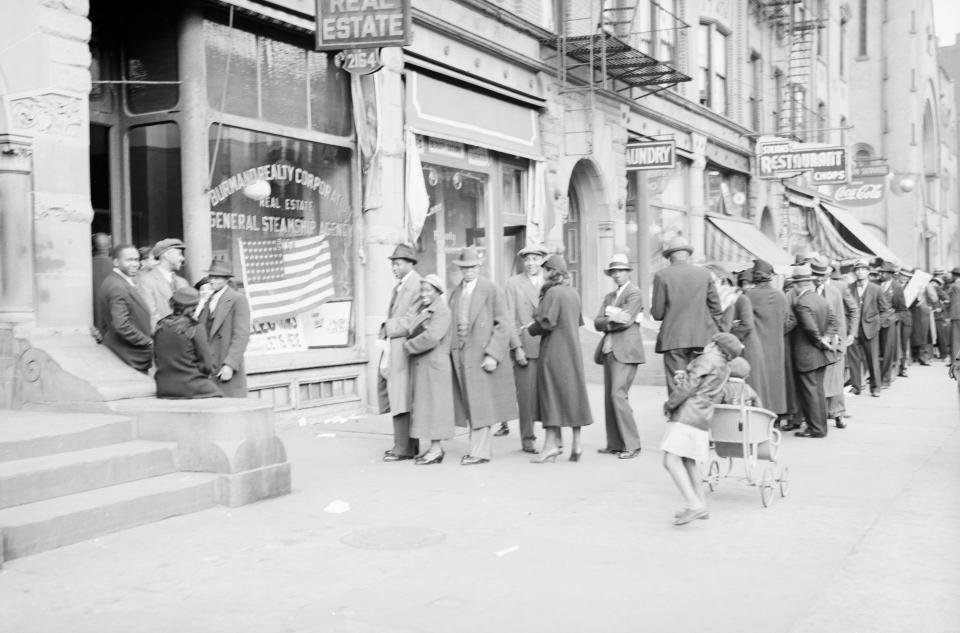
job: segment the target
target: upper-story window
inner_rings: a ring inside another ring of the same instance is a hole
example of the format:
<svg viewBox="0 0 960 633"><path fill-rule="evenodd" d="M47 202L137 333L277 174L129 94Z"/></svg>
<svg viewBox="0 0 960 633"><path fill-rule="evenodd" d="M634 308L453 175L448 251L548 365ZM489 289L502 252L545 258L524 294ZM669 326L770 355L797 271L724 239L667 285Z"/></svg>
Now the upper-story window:
<svg viewBox="0 0 960 633"><path fill-rule="evenodd" d="M554 14L554 0L491 0L492 3L512 13L517 16L542 28L549 30L554 30L556 25ZM581 0L572 0L572 2L577 2Z"/></svg>
<svg viewBox="0 0 960 633"><path fill-rule="evenodd" d="M868 0L860 0L858 16L858 57L867 57L867 26L868 4Z"/></svg>
<svg viewBox="0 0 960 633"><path fill-rule="evenodd" d="M720 114L728 115L728 34L722 30L714 23L700 23L698 31L698 73L699 103Z"/></svg>

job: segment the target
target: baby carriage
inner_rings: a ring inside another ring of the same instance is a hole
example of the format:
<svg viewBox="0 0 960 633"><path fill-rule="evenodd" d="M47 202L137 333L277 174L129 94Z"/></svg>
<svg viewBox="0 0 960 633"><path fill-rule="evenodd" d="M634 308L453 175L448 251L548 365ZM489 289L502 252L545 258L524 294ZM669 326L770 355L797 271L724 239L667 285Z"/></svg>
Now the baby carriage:
<svg viewBox="0 0 960 633"><path fill-rule="evenodd" d="M718 459L711 460L705 480L710 490L714 492L722 478L731 477L734 458L743 459L745 474L739 479L759 488L763 507L768 507L774 496L774 485L777 485L781 498L787 495L789 468L777 462L781 436L780 431L773 427L777 415L765 409L745 405L742 395L743 379L729 378L730 383L740 385L740 404L718 404L714 406L714 413L710 423L711 448L718 458L727 458L726 472L722 476ZM759 476L760 461L770 462Z"/></svg>

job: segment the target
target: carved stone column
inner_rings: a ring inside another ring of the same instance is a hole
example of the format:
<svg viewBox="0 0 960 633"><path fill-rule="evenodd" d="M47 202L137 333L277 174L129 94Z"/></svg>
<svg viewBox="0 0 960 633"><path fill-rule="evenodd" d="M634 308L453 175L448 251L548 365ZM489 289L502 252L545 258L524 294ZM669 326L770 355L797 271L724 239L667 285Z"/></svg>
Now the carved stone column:
<svg viewBox="0 0 960 633"><path fill-rule="evenodd" d="M31 183L33 146L30 137L4 133L0 138L0 326L10 327L20 324L31 324L35 319L33 229L33 217L31 201Z"/></svg>

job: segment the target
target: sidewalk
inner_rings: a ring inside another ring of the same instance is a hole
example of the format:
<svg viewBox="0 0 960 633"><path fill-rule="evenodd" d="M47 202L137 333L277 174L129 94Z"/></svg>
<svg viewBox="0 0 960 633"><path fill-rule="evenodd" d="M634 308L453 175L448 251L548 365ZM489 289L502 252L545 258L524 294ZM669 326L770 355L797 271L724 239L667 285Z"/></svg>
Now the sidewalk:
<svg viewBox="0 0 960 633"><path fill-rule="evenodd" d="M786 436L781 459L791 469L790 495L764 510L757 489L729 479L708 496L712 517L677 529L669 522L680 501L659 462L664 388L639 386L631 392L645 448L639 459L623 461L595 453L604 441L601 386L589 385L596 423L585 430L584 461L533 466L519 449L516 423L507 438L496 438L493 463L469 468L457 464L469 445L464 435L448 443L445 463L431 468L379 461L391 442L388 418L313 420L281 430L293 464L294 492L289 496L231 510L219 507L8 563L0 573L0 621L6 631L134 631L275 632L581 632L594 631L822 633L953 632L960 630L960 414L956 387L939 362L933 367L914 367L879 398L849 397L850 427L819 441ZM324 511L334 500L349 504L346 513Z"/></svg>

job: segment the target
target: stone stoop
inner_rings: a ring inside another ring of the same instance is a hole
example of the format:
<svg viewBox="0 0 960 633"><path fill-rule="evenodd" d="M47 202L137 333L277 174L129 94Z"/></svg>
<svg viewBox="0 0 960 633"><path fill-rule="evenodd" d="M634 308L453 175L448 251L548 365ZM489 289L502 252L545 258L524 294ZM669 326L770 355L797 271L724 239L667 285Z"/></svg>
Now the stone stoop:
<svg viewBox="0 0 960 633"><path fill-rule="evenodd" d="M218 496L217 475L203 473L180 473L176 462L175 443L137 440L135 418L128 416L0 410L0 561L36 553L146 523L215 506Z"/></svg>

